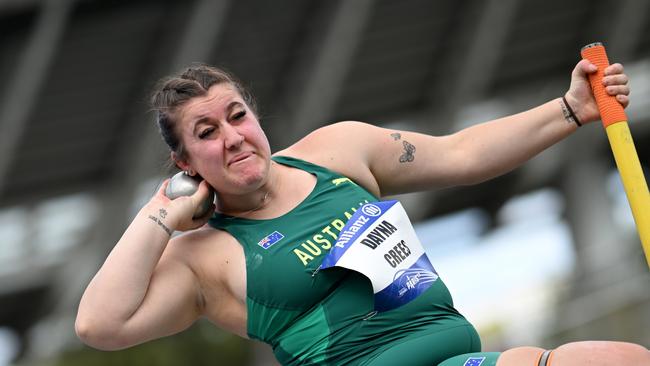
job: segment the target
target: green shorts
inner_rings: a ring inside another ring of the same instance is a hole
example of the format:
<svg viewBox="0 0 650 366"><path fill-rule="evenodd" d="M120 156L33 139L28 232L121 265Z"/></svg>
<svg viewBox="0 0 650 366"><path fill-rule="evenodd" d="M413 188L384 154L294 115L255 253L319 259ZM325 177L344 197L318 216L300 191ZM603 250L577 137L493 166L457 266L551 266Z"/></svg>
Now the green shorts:
<svg viewBox="0 0 650 366"><path fill-rule="evenodd" d="M438 332L416 335L407 337L400 342L391 346L370 360L361 365L366 366L393 366L397 365L414 366L495 366L500 352L477 352L480 348L480 340L474 328L470 326L460 326Z"/></svg>

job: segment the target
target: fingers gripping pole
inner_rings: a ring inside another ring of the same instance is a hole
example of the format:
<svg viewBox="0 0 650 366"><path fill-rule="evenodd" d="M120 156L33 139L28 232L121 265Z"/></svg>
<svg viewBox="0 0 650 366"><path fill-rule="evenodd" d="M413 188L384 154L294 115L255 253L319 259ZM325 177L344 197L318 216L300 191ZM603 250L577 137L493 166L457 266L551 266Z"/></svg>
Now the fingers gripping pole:
<svg viewBox="0 0 650 366"><path fill-rule="evenodd" d="M599 68L596 73L589 74L589 79L596 101L598 105L602 121L605 128L613 124L620 122L627 122L627 117L623 108L614 96L608 95L602 83L605 68L609 67L609 63L604 46L600 43L593 43L582 48L581 53L582 57L588 60Z"/></svg>
<svg viewBox="0 0 650 366"><path fill-rule="evenodd" d="M601 43L595 43L582 47L581 56L598 67L598 72L589 75L590 82L610 144L617 166L635 221L648 266L650 266L650 195L627 122L627 118L623 108L614 97L607 94L602 83L605 68L610 65L605 50Z"/></svg>

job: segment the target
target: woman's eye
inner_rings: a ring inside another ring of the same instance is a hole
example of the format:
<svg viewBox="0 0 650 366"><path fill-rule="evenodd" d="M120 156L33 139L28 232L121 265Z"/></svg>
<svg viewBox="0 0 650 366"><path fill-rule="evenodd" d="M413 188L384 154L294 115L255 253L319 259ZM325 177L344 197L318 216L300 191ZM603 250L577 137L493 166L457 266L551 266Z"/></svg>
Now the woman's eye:
<svg viewBox="0 0 650 366"><path fill-rule="evenodd" d="M239 112L233 115L232 119L237 120L241 119L243 117L247 114L246 113L245 111L240 111L242 112Z"/></svg>
<svg viewBox="0 0 650 366"><path fill-rule="evenodd" d="M199 133L198 137L201 139L203 139L209 136L214 130L214 128L207 128Z"/></svg>

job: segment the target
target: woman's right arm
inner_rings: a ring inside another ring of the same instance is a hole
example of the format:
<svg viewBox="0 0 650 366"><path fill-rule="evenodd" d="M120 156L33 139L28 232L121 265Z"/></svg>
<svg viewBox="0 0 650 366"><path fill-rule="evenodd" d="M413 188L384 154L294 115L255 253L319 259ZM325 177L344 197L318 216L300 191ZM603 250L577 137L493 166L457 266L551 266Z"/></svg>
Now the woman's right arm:
<svg viewBox="0 0 650 366"><path fill-rule="evenodd" d="M106 350L121 349L153 339L176 333L189 327L202 313L201 293L197 278L185 260L187 254L182 251L183 242L191 239L192 235L183 235L170 240L171 233L175 230L188 230L202 226L207 221L209 214L197 220L190 219L195 208L208 193L207 183L203 182L197 192L192 196L169 200L163 195L165 183L157 193L139 212L109 255L83 294L79 307L75 326L78 336L87 344L93 347Z"/></svg>

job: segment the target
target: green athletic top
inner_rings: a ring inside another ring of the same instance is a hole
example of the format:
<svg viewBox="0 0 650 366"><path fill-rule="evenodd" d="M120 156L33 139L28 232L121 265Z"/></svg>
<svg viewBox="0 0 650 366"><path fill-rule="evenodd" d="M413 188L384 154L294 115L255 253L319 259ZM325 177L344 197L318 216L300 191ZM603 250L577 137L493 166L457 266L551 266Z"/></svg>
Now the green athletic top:
<svg viewBox="0 0 650 366"><path fill-rule="evenodd" d="M450 294L441 279L436 280L427 291L411 302L396 309L381 313L373 312L373 291L369 280L356 272L341 268L317 270L345 223L360 205L379 199L349 179L322 167L291 157L272 157L275 162L310 172L318 178L315 188L299 205L281 217L265 220L246 219L217 214L208 222L211 226L229 232L243 246L246 260L247 284L248 336L271 345L278 360L284 365L367 365L394 346L438 333L437 342L421 349L422 364L434 365L452 356L480 350L480 342L474 328L453 306Z"/></svg>

